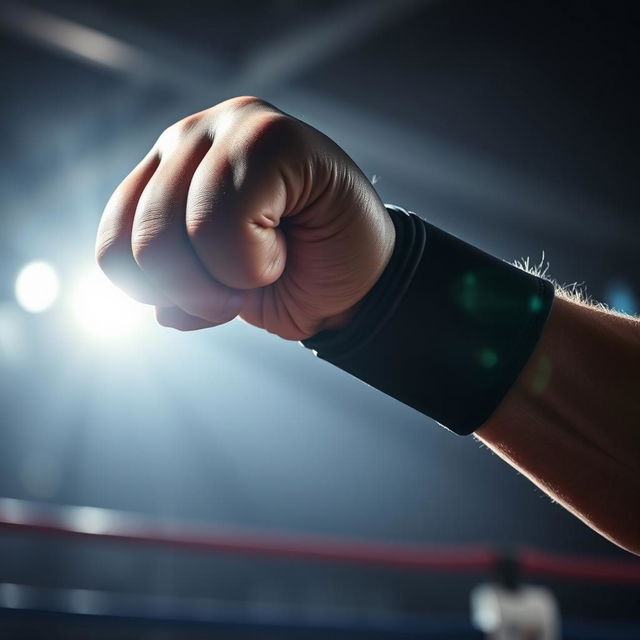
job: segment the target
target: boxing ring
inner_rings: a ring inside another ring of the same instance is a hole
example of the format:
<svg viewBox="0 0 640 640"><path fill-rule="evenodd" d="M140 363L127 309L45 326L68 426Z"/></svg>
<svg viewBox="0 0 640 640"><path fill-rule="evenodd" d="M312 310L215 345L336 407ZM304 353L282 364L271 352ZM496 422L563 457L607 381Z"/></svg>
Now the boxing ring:
<svg viewBox="0 0 640 640"><path fill-rule="evenodd" d="M390 568L424 573L472 574L481 578L491 576L504 554L500 549L482 545L456 546L433 546L387 543L312 535L295 535L262 530L218 527L166 521L102 508L46 505L5 498L0 500L0 533L89 540L95 545L123 545L152 546L203 554L237 554L328 563ZM4 617L35 616L91 620L100 623L119 621L217 629L227 628L297 632L337 633L385 637L458 638L486 638L466 617L398 615L386 612L361 614L338 610L294 612L292 608L272 605L256 607L237 606L206 599L127 594L81 589L44 588L21 584L2 583L0 587L0 615ZM640 589L640 561L571 556L523 546L512 553L522 577L621 586ZM584 640L600 638L609 640L640 639L640 624L612 623L607 625L568 619L562 621L562 638Z"/></svg>

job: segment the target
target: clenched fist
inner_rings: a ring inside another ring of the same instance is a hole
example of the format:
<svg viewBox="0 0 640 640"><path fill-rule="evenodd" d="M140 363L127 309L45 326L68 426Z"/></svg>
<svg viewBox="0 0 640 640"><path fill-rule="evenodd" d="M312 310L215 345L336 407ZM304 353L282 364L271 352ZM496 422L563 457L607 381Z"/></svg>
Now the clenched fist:
<svg viewBox="0 0 640 640"><path fill-rule="evenodd" d="M122 182L108 202L98 230L96 253L100 266L112 280L141 302L155 305L157 319L163 325L189 330L219 325L239 316L248 322L287 339L302 340L323 329L340 328L349 322L359 303L381 275L392 253L395 238L393 224L373 187L351 159L331 140L311 127L256 98L240 96L183 119L166 130L140 164Z"/></svg>

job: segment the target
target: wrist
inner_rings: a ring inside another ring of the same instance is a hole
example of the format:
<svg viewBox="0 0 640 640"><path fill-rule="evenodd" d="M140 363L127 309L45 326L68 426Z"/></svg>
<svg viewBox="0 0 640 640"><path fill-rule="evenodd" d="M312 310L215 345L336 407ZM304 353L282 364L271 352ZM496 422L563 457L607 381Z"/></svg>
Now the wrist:
<svg viewBox="0 0 640 640"><path fill-rule="evenodd" d="M338 331L346 329L355 319L359 314L361 309L372 293L389 267L390 262L396 250L396 240L397 236L396 227L386 207L381 204L382 209L380 229L377 235L379 243L374 252L377 256L377 263L371 270L369 281L363 288L363 292L357 300L348 308L321 321L318 325L314 335L327 331ZM307 341L314 336L308 336Z"/></svg>
<svg viewBox="0 0 640 640"><path fill-rule="evenodd" d="M553 286L549 282L520 270L397 208L389 207L397 234L394 251L387 267L348 326L338 331L323 331L302 343L321 357L393 397L429 416L459 434L469 434L485 422L509 390L535 347L553 301Z"/></svg>

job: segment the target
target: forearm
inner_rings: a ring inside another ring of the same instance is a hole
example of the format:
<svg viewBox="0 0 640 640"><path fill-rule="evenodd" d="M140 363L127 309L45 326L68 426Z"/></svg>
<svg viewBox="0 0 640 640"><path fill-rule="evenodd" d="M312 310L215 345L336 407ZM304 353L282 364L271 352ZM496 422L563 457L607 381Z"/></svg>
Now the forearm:
<svg viewBox="0 0 640 640"><path fill-rule="evenodd" d="M396 244L389 265L352 322L343 330L321 333L304 342L321 356L367 383L426 414L460 435L473 433L589 525L623 547L640 554L640 321L554 296L552 284L494 258L415 217L390 208L396 231Z"/></svg>
<svg viewBox="0 0 640 640"><path fill-rule="evenodd" d="M606 312L557 297L542 336L527 365L494 414L476 433L480 439L550 495L593 528L624 548L640 554L640 322L636 319Z"/></svg>

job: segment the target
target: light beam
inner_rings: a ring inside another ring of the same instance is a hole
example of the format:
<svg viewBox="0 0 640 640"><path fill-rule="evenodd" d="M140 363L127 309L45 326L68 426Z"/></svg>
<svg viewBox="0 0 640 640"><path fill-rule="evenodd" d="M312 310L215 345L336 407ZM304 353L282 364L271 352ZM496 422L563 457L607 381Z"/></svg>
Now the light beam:
<svg viewBox="0 0 640 640"><path fill-rule="evenodd" d="M86 332L94 336L102 338L114 338L129 334L139 328L147 315L145 306L132 300L112 284L100 271L96 269L87 274L83 279L79 281L73 292L72 305L75 318L81 328Z"/></svg>

